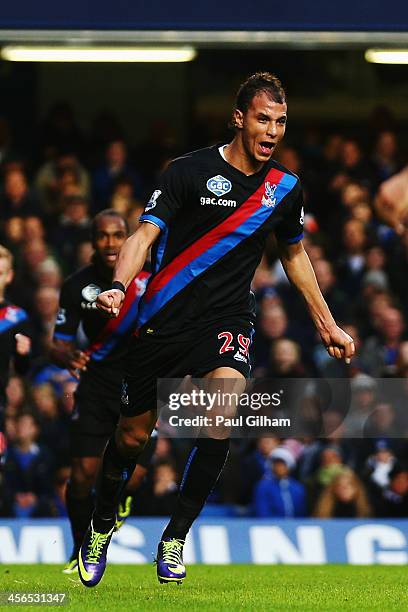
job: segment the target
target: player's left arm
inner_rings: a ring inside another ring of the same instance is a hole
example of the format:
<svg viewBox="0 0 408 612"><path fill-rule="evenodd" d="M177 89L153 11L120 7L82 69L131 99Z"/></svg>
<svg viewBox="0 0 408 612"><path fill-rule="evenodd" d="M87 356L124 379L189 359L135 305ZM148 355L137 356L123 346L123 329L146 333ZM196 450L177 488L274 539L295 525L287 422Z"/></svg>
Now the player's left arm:
<svg viewBox="0 0 408 612"><path fill-rule="evenodd" d="M348 364L355 351L354 342L352 338L337 325L319 288L314 271L301 240L293 244L279 242L279 256L287 276L290 281L303 295L315 325L328 352L331 356L340 359L344 358Z"/></svg>

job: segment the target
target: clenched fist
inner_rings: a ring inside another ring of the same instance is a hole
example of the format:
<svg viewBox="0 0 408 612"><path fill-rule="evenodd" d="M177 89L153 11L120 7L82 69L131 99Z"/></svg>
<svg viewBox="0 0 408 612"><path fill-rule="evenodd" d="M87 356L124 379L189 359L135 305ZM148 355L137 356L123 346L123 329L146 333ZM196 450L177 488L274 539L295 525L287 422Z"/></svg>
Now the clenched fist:
<svg viewBox="0 0 408 612"><path fill-rule="evenodd" d="M110 289L99 294L96 302L97 308L111 317L114 318L118 316L123 302L126 295L119 289Z"/></svg>
<svg viewBox="0 0 408 612"><path fill-rule="evenodd" d="M328 330L320 331L320 334L322 341L326 348L330 356L340 359L344 358L346 363L350 363L351 359L355 353L354 339L336 325Z"/></svg>

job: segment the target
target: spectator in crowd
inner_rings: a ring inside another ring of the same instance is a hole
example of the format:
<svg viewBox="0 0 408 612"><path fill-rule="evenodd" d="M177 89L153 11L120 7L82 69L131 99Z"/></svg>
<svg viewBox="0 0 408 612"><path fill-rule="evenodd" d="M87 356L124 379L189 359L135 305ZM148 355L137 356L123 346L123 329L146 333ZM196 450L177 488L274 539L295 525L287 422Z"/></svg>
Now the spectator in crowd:
<svg viewBox="0 0 408 612"><path fill-rule="evenodd" d="M342 321L347 319L350 315L350 302L347 296L338 286L336 276L335 276L332 264L326 259L319 259L314 262L314 269L319 286L324 297L334 317L338 320Z"/></svg>
<svg viewBox="0 0 408 612"><path fill-rule="evenodd" d="M328 484L333 476L340 472L344 464L353 468L358 464L358 452L353 441L345 436L344 412L348 412L342 405L343 413L339 410L331 409L323 412L322 419L321 436L317 439L306 440L299 459L298 472L300 479L308 485L310 498L315 498L322 488Z"/></svg>
<svg viewBox="0 0 408 612"><path fill-rule="evenodd" d="M93 119L90 128L90 162L93 167L97 166L105 154L108 144L117 140L122 140L124 131L116 114L111 110L105 109L97 114Z"/></svg>
<svg viewBox="0 0 408 612"><path fill-rule="evenodd" d="M37 269L35 279L39 287L49 287L57 289L60 289L62 282L62 274L61 269L57 262L54 259L50 258L40 263Z"/></svg>
<svg viewBox="0 0 408 612"><path fill-rule="evenodd" d="M54 248L65 267L66 273L71 273L75 270L77 259L78 246L89 240L91 223L89 212L89 204L82 196L71 196L64 199L63 206L63 211L59 218L57 227L54 229L52 239Z"/></svg>
<svg viewBox="0 0 408 612"><path fill-rule="evenodd" d="M131 196L141 197L141 181L135 170L129 163L127 149L125 142L120 139L116 139L108 144L106 151L105 163L96 170L93 176L93 187L95 202L95 213L110 206L110 201L114 192L115 184L119 180L125 177L132 188Z"/></svg>
<svg viewBox="0 0 408 612"><path fill-rule="evenodd" d="M53 458L47 449L37 443L39 432L39 427L33 415L29 413L24 413L17 417L16 428L16 441L8 449L5 467L6 482L12 497L13 511L14 515L21 518L33 516L42 497L50 494L53 470Z"/></svg>
<svg viewBox="0 0 408 612"><path fill-rule="evenodd" d="M270 350L272 341L283 338L292 338L295 333L293 327L289 322L285 309L279 304L277 304L263 307L258 320L258 330L255 336L254 349L255 361L257 365L256 375L259 376L267 370L269 362Z"/></svg>
<svg viewBox="0 0 408 612"><path fill-rule="evenodd" d="M248 454L242 458L242 464L241 472L247 475L246 479L242 479L240 484L242 492L240 498L241 503L245 505L249 504L252 500L254 488L258 482L270 470L269 462L269 458L274 449L280 445L280 439L275 436L257 438L254 449L252 446Z"/></svg>
<svg viewBox="0 0 408 612"><path fill-rule="evenodd" d="M295 461L291 452L287 449L283 447L277 447L270 455L271 468L269 473L262 478L255 487L253 503L255 516L261 518L273 517L278 518L289 518L302 517L306 516L306 493L303 485L290 475L295 466Z"/></svg>
<svg viewBox="0 0 408 612"><path fill-rule="evenodd" d="M47 517L60 518L67 518L67 512L65 500L65 494L67 483L69 479L71 471L69 464L64 464L56 469L53 484L53 490L49 495L45 496L41 499L34 512L32 517L39 518Z"/></svg>
<svg viewBox="0 0 408 612"><path fill-rule="evenodd" d="M350 469L343 468L341 472L335 476L322 492L316 504L313 515L318 518L369 518L372 514L372 510L362 483L356 474Z"/></svg>
<svg viewBox="0 0 408 612"><path fill-rule="evenodd" d="M371 413L368 417L364 425L364 436L371 438L388 439L398 437L400 430L395 409L391 402L384 401L376 403Z"/></svg>
<svg viewBox="0 0 408 612"><path fill-rule="evenodd" d="M343 186L346 182L350 180L359 182L367 187L371 190L373 187L373 173L367 160L364 158L362 150L357 141L353 139L348 139L343 142L341 149L339 166L338 171L333 180L332 187L335 189Z"/></svg>
<svg viewBox="0 0 408 612"><path fill-rule="evenodd" d="M271 348L268 376L282 378L282 377L293 378L301 377L306 375L306 371L301 358L301 350L299 345L292 340L285 338L280 338L273 341Z"/></svg>
<svg viewBox="0 0 408 612"><path fill-rule="evenodd" d="M34 318L36 316L37 328L40 332L39 337L40 347L42 351L47 350L52 334L54 327L55 319L58 309L59 297L59 293L57 289L50 287L41 287L35 292L34 299Z"/></svg>
<svg viewBox="0 0 408 612"><path fill-rule="evenodd" d="M45 356L42 358L37 358L36 366L31 373L31 381L34 386L46 383L50 383L61 402L65 401L63 397L65 385L74 381L75 383L73 390L75 390L76 386L76 381L67 369L62 369L54 365L47 362ZM73 388L69 387L68 386L68 390Z"/></svg>
<svg viewBox="0 0 408 612"><path fill-rule="evenodd" d="M363 301L361 295L356 306L356 317L359 328L361 331L361 335L364 340L373 335L378 335L381 327L381 320L384 313L388 308L395 307L395 302L393 297L390 292L383 288L379 288L378 284L375 288L370 290L368 299Z"/></svg>
<svg viewBox="0 0 408 612"><path fill-rule="evenodd" d="M354 219L364 224L365 227L373 234L375 234L373 220L373 212L369 202L365 201L356 203L351 209L350 212L350 219Z"/></svg>
<svg viewBox="0 0 408 612"><path fill-rule="evenodd" d="M395 373L399 346L403 338L405 326L404 319L401 311L395 308L388 308L382 312L379 318L379 325L378 334L367 339L362 348L362 358L370 375L378 377L388 375Z"/></svg>
<svg viewBox="0 0 408 612"><path fill-rule="evenodd" d="M278 150L277 159L280 163L292 172L298 175L302 174L301 173L301 159L296 149L292 147L285 145L281 145Z"/></svg>
<svg viewBox="0 0 408 612"><path fill-rule="evenodd" d="M378 245L374 245L367 249L366 256L366 271L384 271L385 273L387 261L386 256L384 249Z"/></svg>
<svg viewBox="0 0 408 612"><path fill-rule="evenodd" d="M369 486L371 484L381 489L385 489L389 484L390 480L390 475L396 463L396 458L393 452L385 440L377 440L375 447L375 452L368 457L365 464L363 474Z"/></svg>
<svg viewBox="0 0 408 612"><path fill-rule="evenodd" d="M325 487L327 487L333 479L336 476L344 470L345 465L343 461L343 456L341 444L324 443L318 448L319 452L318 459L319 463L318 468L312 473L310 478L306 481L308 492L308 499L313 500L317 498Z"/></svg>
<svg viewBox="0 0 408 612"><path fill-rule="evenodd" d="M64 414L59 410L58 399L57 395L53 387L50 383L43 383L34 387L32 391L33 405L36 411L40 433L38 441L52 451L55 458L58 460L67 455L69 450L69 428L70 422L68 414Z"/></svg>
<svg viewBox="0 0 408 612"><path fill-rule="evenodd" d="M2 232L4 245L11 251L14 257L18 259L21 255L21 249L23 245L25 237L24 224L24 219L20 216L10 216L3 224Z"/></svg>
<svg viewBox="0 0 408 612"><path fill-rule="evenodd" d="M14 375L10 377L6 390L7 400L7 408L6 410L7 414L15 415L23 411L26 405L27 401L25 385L22 376Z"/></svg>
<svg viewBox="0 0 408 612"><path fill-rule="evenodd" d="M351 382L351 403L349 412L344 422L345 430L348 437L362 437L365 425L368 418L372 413L374 409L377 397L377 384L374 378L366 374L362 373L356 375Z"/></svg>
<svg viewBox="0 0 408 612"><path fill-rule="evenodd" d="M76 264L75 269L78 269L90 264L94 250L92 244L91 240L85 240L78 245L77 250Z"/></svg>
<svg viewBox="0 0 408 612"><path fill-rule="evenodd" d="M4 425L4 432L6 439L6 445L3 444L2 449L3 455L1 459L1 467L3 468L4 463L5 459L5 453L7 448L7 444L15 444L17 437L17 418L18 414L12 410L10 410L7 408L5 416Z"/></svg>
<svg viewBox="0 0 408 612"><path fill-rule="evenodd" d="M62 149L57 155L55 160L47 161L39 170L35 180L35 184L40 197L41 207L45 215L52 217L56 216L60 213L59 206L61 197L67 185L74 183L78 188L77 194L85 198L90 198L90 179L89 174L86 170L80 163L75 153L66 149Z"/></svg>
<svg viewBox="0 0 408 612"><path fill-rule="evenodd" d="M133 182L131 178L123 175L116 180L113 190L110 207L128 218L129 221L138 219L143 212L144 208L144 203L135 197L135 190Z"/></svg>
<svg viewBox="0 0 408 612"><path fill-rule="evenodd" d="M51 251L49 245L43 240L37 239L29 242L25 242L22 249L22 257L21 264L17 270L10 288L10 297L19 305L25 308L30 312L33 308L34 294L38 286L37 278L40 266L51 257Z"/></svg>
<svg viewBox="0 0 408 612"><path fill-rule="evenodd" d="M53 159L58 152L62 149L71 151L80 152L84 146L83 137L76 121L72 107L67 103L63 101L57 101L49 110L41 127L39 142L39 149L40 157L48 160Z"/></svg>
<svg viewBox="0 0 408 612"><path fill-rule="evenodd" d="M365 302L370 301L370 298L375 295L377 290L388 290L388 283L387 276L384 270L378 269L368 270L364 275L362 279L362 284L361 297Z"/></svg>
<svg viewBox="0 0 408 612"><path fill-rule="evenodd" d="M7 172L4 181L4 191L0 198L0 220L5 220L16 216L25 217L40 214L38 201L35 196L30 190L28 184L27 179L23 171L16 168Z"/></svg>
<svg viewBox="0 0 408 612"><path fill-rule="evenodd" d="M343 223L350 212L354 207L361 202L367 201L369 194L368 189L358 182L354 182L350 181L342 188L341 193L341 203L345 211L345 217L343 217Z"/></svg>
<svg viewBox="0 0 408 612"><path fill-rule="evenodd" d="M356 220L348 220L343 227L343 240L344 252L337 262L337 275L341 289L345 292L350 300L359 293L365 265L365 255L364 251L367 245L367 241L366 230L364 224Z"/></svg>
<svg viewBox="0 0 408 612"><path fill-rule="evenodd" d="M372 494L372 498L375 509L376 516L387 518L402 518L406 519L408 515L408 470L407 466L401 463L397 463L389 473L389 484L385 487L373 487Z"/></svg>
<svg viewBox="0 0 408 612"><path fill-rule="evenodd" d="M395 132L388 130L384 130L378 134L372 157L372 161L377 185L388 179L399 171L401 164L399 157L398 144Z"/></svg>
<svg viewBox="0 0 408 612"><path fill-rule="evenodd" d="M256 270L252 281L251 288L256 295L257 299L261 300L263 295L265 291L274 290L276 285L276 280L268 264L267 260L264 255L261 261Z"/></svg>
<svg viewBox="0 0 408 612"><path fill-rule="evenodd" d="M175 467L169 460L163 460L155 464L153 469L153 473L151 481L140 495L140 512L145 515L156 516L169 516L173 512L177 498L178 484L178 479Z"/></svg>
<svg viewBox="0 0 408 612"><path fill-rule="evenodd" d="M338 230L338 228L343 228L346 221L356 219L355 208L361 204L368 204L370 200L369 190L360 183L347 179L335 194L330 193L328 197L333 202L333 206L329 213L323 214L323 220L326 219L325 225L322 226L326 234L330 235ZM332 257L337 255L335 244L326 244L327 251ZM367 222L363 215L363 222L365 226ZM321 223L321 215L318 216L319 223ZM322 236L321 239L328 239ZM327 208L327 200L325 204Z"/></svg>
<svg viewBox="0 0 408 612"><path fill-rule="evenodd" d="M36 216L27 216L24 220L24 241L29 242L35 240L42 240L46 239L46 234L45 230L44 225L40 217Z"/></svg>

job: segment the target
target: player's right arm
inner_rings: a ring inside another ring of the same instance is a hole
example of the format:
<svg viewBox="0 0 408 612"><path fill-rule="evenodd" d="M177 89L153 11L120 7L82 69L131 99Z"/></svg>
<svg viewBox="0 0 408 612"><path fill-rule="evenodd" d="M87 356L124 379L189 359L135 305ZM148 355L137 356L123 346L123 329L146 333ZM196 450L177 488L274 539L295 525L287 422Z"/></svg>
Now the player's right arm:
<svg viewBox="0 0 408 612"><path fill-rule="evenodd" d="M53 363L64 369L68 369L75 378L79 379L81 371L86 371L89 358L87 354L80 350L75 348L74 342L53 338L52 345L50 351L50 356Z"/></svg>
<svg viewBox="0 0 408 612"><path fill-rule="evenodd" d="M166 231L170 222L181 209L184 203L189 201L189 197L191 193L191 179L192 173L188 165L183 159L179 158L171 163L162 176L159 186L153 193L140 219L141 224L137 230L124 244L119 254L116 264L113 279L123 285L126 289L135 276L142 270L148 251L160 234ZM100 293L97 299L97 307L114 318L118 315L125 296L124 292L117 288Z"/></svg>
<svg viewBox="0 0 408 612"><path fill-rule="evenodd" d="M160 234L161 229L149 221L141 224L134 234L127 239L120 251L115 267L113 279L123 284L126 289L134 278L139 274L143 267L149 250L152 245ZM117 316L125 295L120 289L110 289L99 294L97 300L97 308L113 316Z"/></svg>
<svg viewBox="0 0 408 612"><path fill-rule="evenodd" d="M59 310L57 314L52 343L50 350L50 357L53 363L64 369L68 369L75 378L79 378L80 372L85 370L90 357L82 351L76 348L75 342L77 330L80 322L81 316L80 307L74 283L69 279L62 285Z"/></svg>

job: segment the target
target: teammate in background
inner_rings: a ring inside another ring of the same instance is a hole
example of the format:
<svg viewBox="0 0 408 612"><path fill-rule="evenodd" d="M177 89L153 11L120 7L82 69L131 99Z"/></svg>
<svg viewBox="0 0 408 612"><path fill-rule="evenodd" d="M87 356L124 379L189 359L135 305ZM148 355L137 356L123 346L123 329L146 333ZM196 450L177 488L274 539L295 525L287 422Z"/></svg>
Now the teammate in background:
<svg viewBox="0 0 408 612"><path fill-rule="evenodd" d="M29 356L31 348L31 341L27 314L23 309L8 302L5 298L5 291L8 284L13 280L13 256L9 250L0 244L0 467L3 463L6 447L6 441L4 433L4 423L6 400L6 389L9 378L11 364L18 374L25 374L29 366Z"/></svg>
<svg viewBox="0 0 408 612"><path fill-rule="evenodd" d="M67 487L66 501L74 543L72 555L64 570L65 574L76 572L78 551L94 508L93 491L104 447L115 430L118 419L123 370L122 360L126 354L129 335L135 325L138 303L150 274L142 270L130 284L120 317L107 321L106 317L94 309L97 295L111 286L114 266L120 249L128 235L127 223L115 210L107 209L97 214L92 225L92 240L95 251L92 263L67 278L62 287L60 298L60 306L55 325L51 357L58 366L68 369L79 380L72 417L71 432L71 477ZM135 471L126 493L133 492L143 481L155 445L153 440L145 452ZM126 495L119 509L116 529L131 512L131 497ZM77 347L76 340L78 331L86 336L89 345L83 350Z"/></svg>
<svg viewBox="0 0 408 612"><path fill-rule="evenodd" d="M149 248L153 245L153 273L140 304L138 322L139 338L134 342L126 363L125 386L118 429L105 449L94 514L79 553L79 575L85 586L96 586L105 571L107 549L114 529L116 509L126 478L123 474L132 473L156 420L156 379L164 377L203 376L215 385L219 379L234 379L238 387L249 375L252 328L250 322L250 282L263 253L266 238L273 231L278 241L280 257L287 275L303 295L320 336L330 355L349 362L354 352L353 339L337 326L321 294L310 262L302 244L303 228L302 190L298 177L271 158L285 131L287 109L284 91L279 80L269 73L257 73L248 79L239 90L233 115L234 137L231 143L211 147L185 155L170 164L140 219L141 225L125 243L118 257L111 289L100 294L97 299L98 307L110 315L120 316L126 288L142 268ZM175 511L163 533L157 552L157 574L160 582L183 581L185 574L182 553L186 536L223 469L229 450L229 437L215 433L197 439L187 464Z"/></svg>

